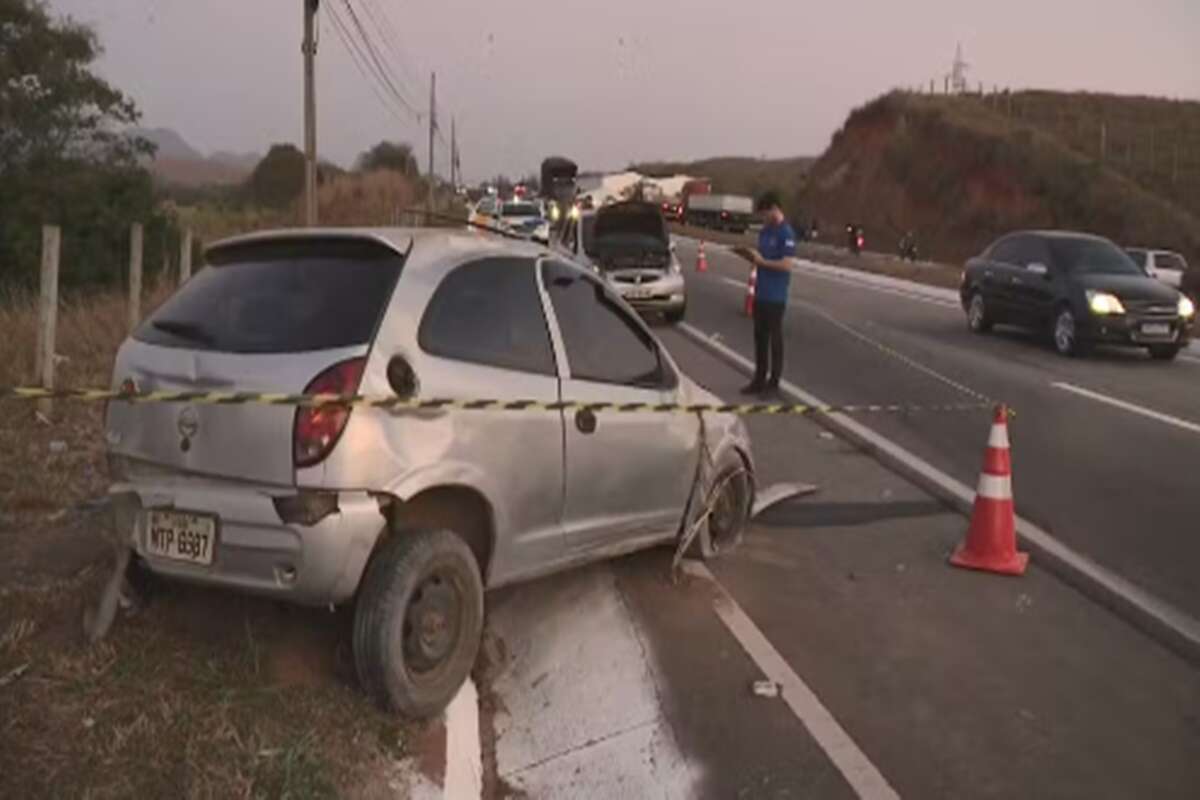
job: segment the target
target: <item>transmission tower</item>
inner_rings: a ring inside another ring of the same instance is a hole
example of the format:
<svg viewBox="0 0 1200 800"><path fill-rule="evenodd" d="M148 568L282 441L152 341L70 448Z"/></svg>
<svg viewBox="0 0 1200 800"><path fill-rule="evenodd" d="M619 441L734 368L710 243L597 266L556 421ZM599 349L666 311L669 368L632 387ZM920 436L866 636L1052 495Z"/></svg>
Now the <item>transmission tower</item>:
<svg viewBox="0 0 1200 800"><path fill-rule="evenodd" d="M953 93L958 94L963 94L968 92L969 88L967 81L967 72L969 69L969 65L963 58L961 43L958 43L950 77L950 88Z"/></svg>

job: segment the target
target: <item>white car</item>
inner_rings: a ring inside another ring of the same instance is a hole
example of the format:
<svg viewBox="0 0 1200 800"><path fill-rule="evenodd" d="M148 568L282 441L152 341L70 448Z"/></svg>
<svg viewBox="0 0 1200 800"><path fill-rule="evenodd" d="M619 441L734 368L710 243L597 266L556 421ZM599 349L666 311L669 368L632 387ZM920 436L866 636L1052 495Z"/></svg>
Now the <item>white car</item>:
<svg viewBox="0 0 1200 800"><path fill-rule="evenodd" d="M510 200L499 204L497 219L500 226L515 233L548 243L549 235L549 223L539 200Z"/></svg>
<svg viewBox="0 0 1200 800"><path fill-rule="evenodd" d="M1184 258L1179 254L1171 251L1142 248L1127 248L1126 252L1147 275L1175 288L1180 288L1183 274L1187 271L1188 266Z"/></svg>

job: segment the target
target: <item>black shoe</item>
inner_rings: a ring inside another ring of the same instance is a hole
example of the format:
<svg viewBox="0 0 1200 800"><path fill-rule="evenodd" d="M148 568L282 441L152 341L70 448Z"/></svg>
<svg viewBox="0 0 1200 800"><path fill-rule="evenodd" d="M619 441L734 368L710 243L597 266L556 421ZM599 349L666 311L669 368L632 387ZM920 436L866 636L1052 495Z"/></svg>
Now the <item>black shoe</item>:
<svg viewBox="0 0 1200 800"><path fill-rule="evenodd" d="M765 385L762 383L757 381L753 381L741 389L740 393L744 395L756 395L763 392Z"/></svg>
<svg viewBox="0 0 1200 800"><path fill-rule="evenodd" d="M780 396L779 382L775 381L764 384L759 394L763 397L769 397L774 398Z"/></svg>

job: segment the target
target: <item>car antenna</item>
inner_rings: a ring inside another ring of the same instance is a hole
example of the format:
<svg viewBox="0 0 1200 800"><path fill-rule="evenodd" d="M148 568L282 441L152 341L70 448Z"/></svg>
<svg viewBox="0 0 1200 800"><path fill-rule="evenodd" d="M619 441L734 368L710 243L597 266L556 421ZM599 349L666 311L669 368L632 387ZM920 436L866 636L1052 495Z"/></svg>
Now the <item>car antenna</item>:
<svg viewBox="0 0 1200 800"><path fill-rule="evenodd" d="M418 207L410 207L401 210L404 212L422 215L428 219L449 222L488 232L508 238L523 241L534 241L530 238L520 235L513 232L467 219L432 211Z"/></svg>

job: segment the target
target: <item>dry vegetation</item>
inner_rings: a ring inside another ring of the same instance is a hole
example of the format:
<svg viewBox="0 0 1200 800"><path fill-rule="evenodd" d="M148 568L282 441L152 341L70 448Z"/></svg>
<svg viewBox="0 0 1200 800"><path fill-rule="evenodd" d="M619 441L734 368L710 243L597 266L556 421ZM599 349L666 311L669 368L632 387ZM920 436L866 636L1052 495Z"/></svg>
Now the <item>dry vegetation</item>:
<svg viewBox="0 0 1200 800"><path fill-rule="evenodd" d="M0 585L0 797L261 797L390 796L410 778L398 755L436 740L437 731L406 726L373 708L357 690L348 661L346 614L289 609L262 600L165 584L149 584L148 604L121 615L107 641L93 648L82 644L80 622L83 605L96 597L112 556L95 531L107 520L94 502L106 489L101 405L58 402L47 420L35 418L33 404L9 400L0 405ZM113 353L125 334L126 304L118 292L67 298L58 317L61 385L108 386ZM30 298L0 297L0 385L24 384L32 378L36 312ZM167 287L158 287L146 299L151 306L165 298Z"/></svg>

